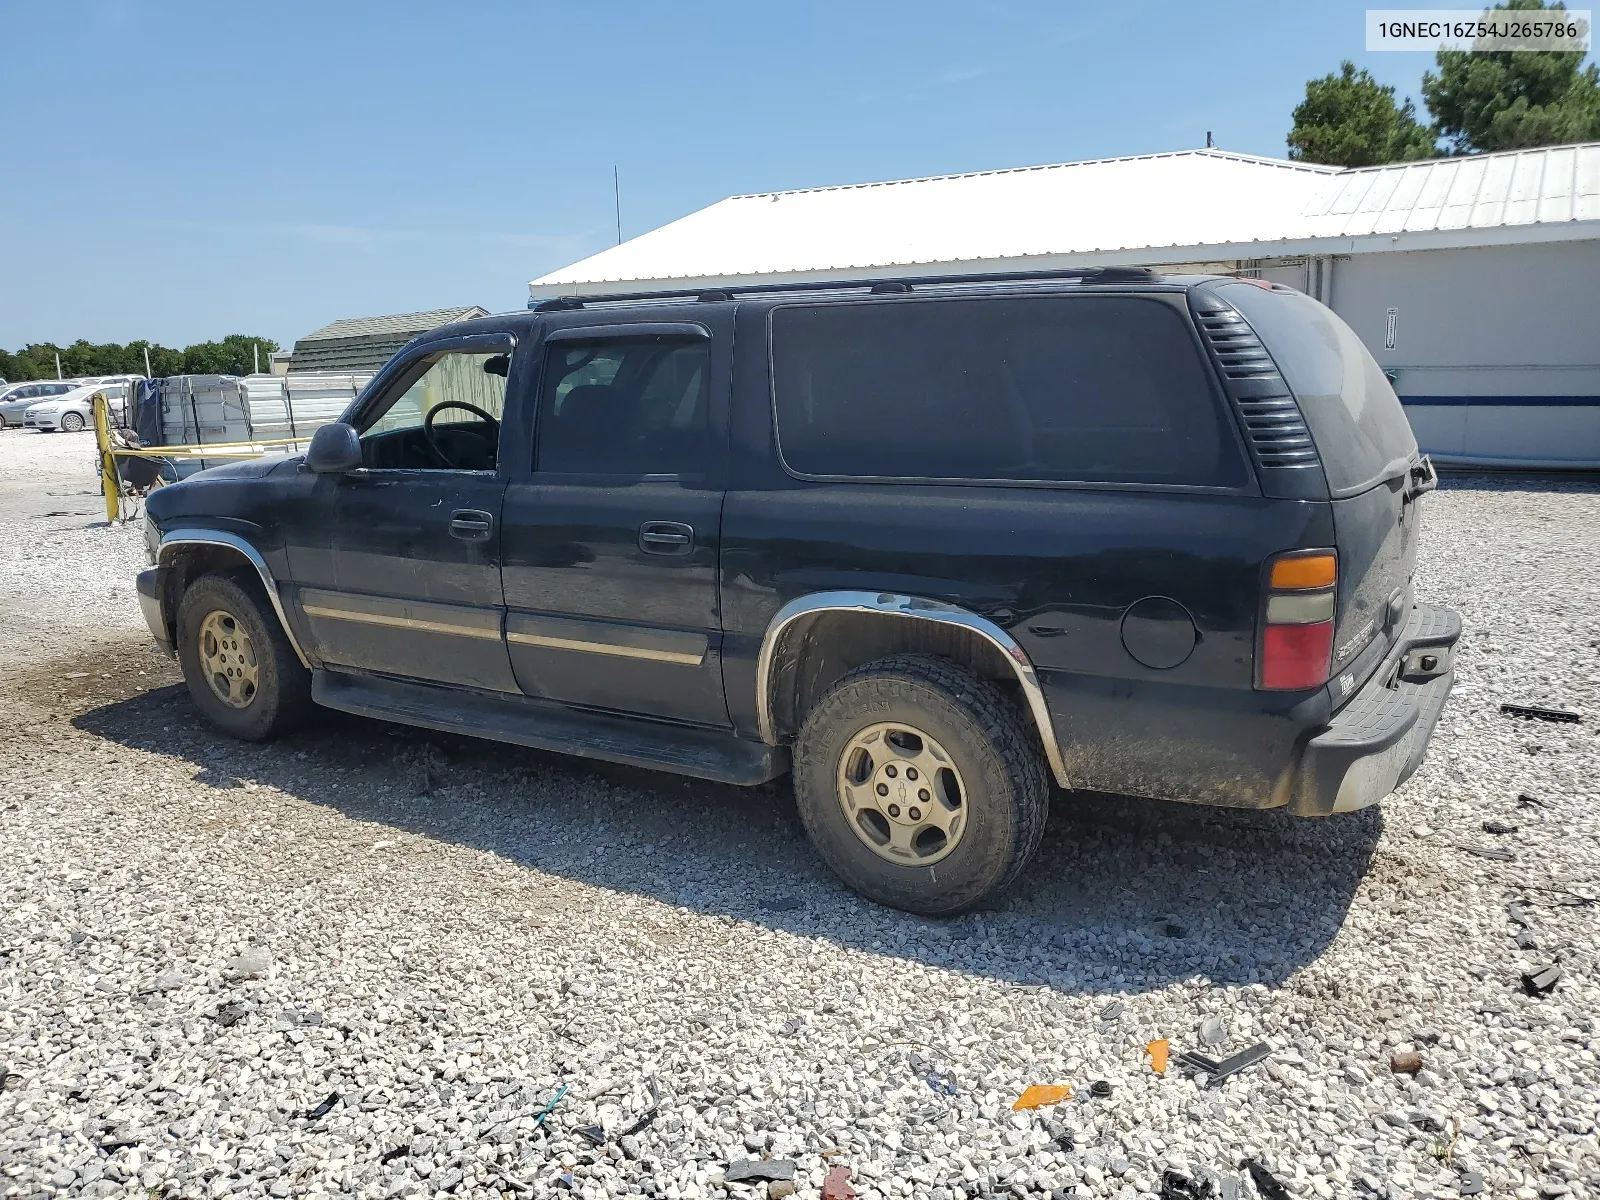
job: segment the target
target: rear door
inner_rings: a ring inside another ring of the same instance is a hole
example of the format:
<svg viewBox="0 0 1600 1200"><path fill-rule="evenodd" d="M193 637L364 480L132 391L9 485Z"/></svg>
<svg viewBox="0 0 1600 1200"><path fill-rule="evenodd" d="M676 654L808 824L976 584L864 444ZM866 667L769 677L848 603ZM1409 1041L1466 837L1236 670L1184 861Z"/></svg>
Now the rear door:
<svg viewBox="0 0 1600 1200"><path fill-rule="evenodd" d="M1341 690L1349 696L1384 656L1378 652L1397 638L1411 604L1421 499L1413 484L1412 467L1419 462L1418 447L1403 408L1378 364L1354 332L1334 312L1299 292L1241 283L1220 285L1216 293L1237 308L1256 331L1294 393L1326 474L1337 539L1339 586L1331 675L1352 671Z"/></svg>
<svg viewBox="0 0 1600 1200"><path fill-rule="evenodd" d="M548 333L543 348L531 475L512 481L505 496L503 545L507 643L517 682L527 695L580 706L713 726L730 725L723 691L717 570L724 480L732 305L705 305L692 313L693 320L569 326Z"/></svg>

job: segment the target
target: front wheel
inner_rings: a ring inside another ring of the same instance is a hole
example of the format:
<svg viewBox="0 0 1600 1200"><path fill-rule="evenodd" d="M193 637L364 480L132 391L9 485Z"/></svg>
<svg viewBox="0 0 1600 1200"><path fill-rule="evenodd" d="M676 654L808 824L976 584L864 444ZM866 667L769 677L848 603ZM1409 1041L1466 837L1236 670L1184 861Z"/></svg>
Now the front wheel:
<svg viewBox="0 0 1600 1200"><path fill-rule="evenodd" d="M80 413L69 412L62 415L60 419L60 426L63 431L70 432L79 432L83 430L86 424L85 419Z"/></svg>
<svg viewBox="0 0 1600 1200"><path fill-rule="evenodd" d="M187 587L179 607L177 623L178 656L187 687L205 719L220 730L245 740L266 740L293 729L311 709L310 673L302 666L257 583L223 575L205 575Z"/></svg>
<svg viewBox="0 0 1600 1200"><path fill-rule="evenodd" d="M841 678L810 711L794 746L794 780L799 813L820 855L850 888L879 903L926 915L951 915L991 902L1013 882L1040 843L1048 807L1048 786L1041 751L1017 709L998 688L950 660L901 654L862 666Z"/></svg>

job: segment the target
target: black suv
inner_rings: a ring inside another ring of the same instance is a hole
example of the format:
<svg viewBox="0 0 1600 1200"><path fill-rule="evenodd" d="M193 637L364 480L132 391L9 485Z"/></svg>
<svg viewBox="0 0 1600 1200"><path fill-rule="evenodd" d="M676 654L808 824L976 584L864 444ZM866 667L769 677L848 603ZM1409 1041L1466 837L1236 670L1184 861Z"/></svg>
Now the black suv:
<svg viewBox="0 0 1600 1200"><path fill-rule="evenodd" d="M545 301L532 311L450 324L409 343L305 454L208 470L150 496L141 602L155 638L176 652L197 707L220 730L254 740L283 732L318 704L405 723L748 785L792 772L799 810L820 854L852 888L887 904L935 915L983 904L1015 878L1041 839L1050 785L1320 816L1376 803L1418 766L1451 683L1457 615L1414 603L1411 584L1422 494L1437 482L1382 371L1340 318L1299 292L1253 281L1106 269L1026 276L845 283Z"/></svg>

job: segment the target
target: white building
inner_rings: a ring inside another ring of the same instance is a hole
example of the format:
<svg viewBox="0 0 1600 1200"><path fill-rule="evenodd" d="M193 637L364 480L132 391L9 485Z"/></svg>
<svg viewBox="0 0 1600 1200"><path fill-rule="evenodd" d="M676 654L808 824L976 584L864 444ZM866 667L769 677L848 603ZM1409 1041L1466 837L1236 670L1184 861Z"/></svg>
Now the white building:
<svg viewBox="0 0 1600 1200"><path fill-rule="evenodd" d="M1332 306L1357 331L1393 378L1423 448L1445 463L1600 468L1600 142L1347 170L1207 149L893 182L732 197L530 283L531 302L555 296L616 294L670 288L1125 265L1249 274L1300 287Z"/></svg>

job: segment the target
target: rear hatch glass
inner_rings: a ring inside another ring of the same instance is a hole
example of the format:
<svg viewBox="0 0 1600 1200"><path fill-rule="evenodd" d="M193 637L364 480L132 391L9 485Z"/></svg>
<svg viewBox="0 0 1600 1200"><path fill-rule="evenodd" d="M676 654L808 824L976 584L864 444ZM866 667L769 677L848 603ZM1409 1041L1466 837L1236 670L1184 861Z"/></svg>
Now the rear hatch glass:
<svg viewBox="0 0 1600 1200"><path fill-rule="evenodd" d="M1335 680L1348 671L1340 698L1347 699L1384 657L1372 646L1376 640L1387 646L1398 635L1410 606L1420 502L1409 485L1411 464L1417 459L1417 445L1404 410L1377 362L1348 325L1329 309L1299 292L1236 282L1219 286L1216 291L1245 317L1265 345L1295 395L1327 475L1341 569L1332 668Z"/></svg>

